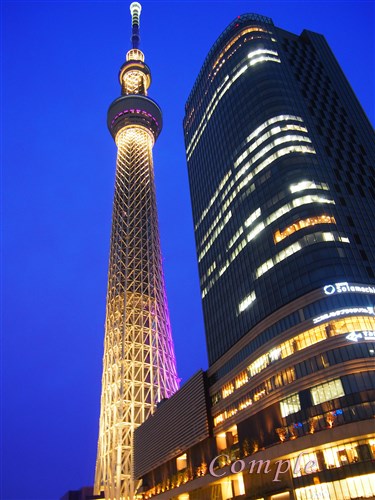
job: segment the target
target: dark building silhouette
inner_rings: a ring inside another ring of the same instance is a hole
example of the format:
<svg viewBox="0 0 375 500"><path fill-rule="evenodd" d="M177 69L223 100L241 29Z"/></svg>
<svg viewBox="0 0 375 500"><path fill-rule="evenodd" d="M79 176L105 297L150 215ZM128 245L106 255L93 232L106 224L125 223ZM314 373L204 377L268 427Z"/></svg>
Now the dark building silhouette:
<svg viewBox="0 0 375 500"><path fill-rule="evenodd" d="M275 27L270 19L249 13L235 19L219 37L208 54L185 107L184 130L209 362L208 372L197 381L194 377L151 418L135 432L135 470L137 478L142 477L144 498L191 500L243 498L256 500L375 498L375 420L375 223L375 145L373 129L322 35L306 31L298 36ZM206 418L200 437L193 423L184 425L180 441L168 416L177 415L181 405L197 408L200 418ZM156 459L147 461L147 452L159 441L165 450ZM197 403L207 397L204 411ZM174 437L166 446L171 431ZM185 387L183 402L179 399Z"/></svg>
<svg viewBox="0 0 375 500"><path fill-rule="evenodd" d="M67 492L66 493L60 500L95 500L104 499L104 496L100 495L94 495L93 491L93 487L84 487L79 490L71 490Z"/></svg>

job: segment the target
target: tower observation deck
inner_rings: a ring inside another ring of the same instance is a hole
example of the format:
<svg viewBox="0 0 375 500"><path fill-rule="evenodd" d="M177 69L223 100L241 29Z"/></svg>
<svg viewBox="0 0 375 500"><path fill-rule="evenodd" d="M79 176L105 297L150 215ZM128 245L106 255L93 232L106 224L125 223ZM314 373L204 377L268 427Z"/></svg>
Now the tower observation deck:
<svg viewBox="0 0 375 500"><path fill-rule="evenodd" d="M152 148L162 128L162 114L159 106L146 95L151 82L151 73L144 61L144 54L139 48L140 37L139 33L141 5L134 1L130 7L132 18L132 47L126 55L126 61L120 69L119 76L122 94L109 107L107 124L118 148L115 183L107 293L101 402L98 448L95 478L95 493L104 492L105 498L113 500L131 500L135 497L137 485L133 478L133 435L136 428L153 413L158 402L171 396L178 388L178 382L162 266L153 167Z"/></svg>

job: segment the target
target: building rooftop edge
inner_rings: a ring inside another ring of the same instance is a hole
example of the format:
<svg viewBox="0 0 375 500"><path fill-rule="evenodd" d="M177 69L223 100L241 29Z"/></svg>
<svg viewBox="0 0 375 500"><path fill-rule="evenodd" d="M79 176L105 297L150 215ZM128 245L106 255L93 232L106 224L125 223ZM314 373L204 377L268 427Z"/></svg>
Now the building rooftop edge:
<svg viewBox="0 0 375 500"><path fill-rule="evenodd" d="M208 64L212 56L223 41L223 40L232 29L238 24L239 20L252 21L259 21L268 24L274 25L274 24L271 18L259 14L253 13L247 13L238 16L228 25L216 40L209 51L202 65L197 77L195 81L192 89L186 101L185 108L189 105L200 79L206 70Z"/></svg>

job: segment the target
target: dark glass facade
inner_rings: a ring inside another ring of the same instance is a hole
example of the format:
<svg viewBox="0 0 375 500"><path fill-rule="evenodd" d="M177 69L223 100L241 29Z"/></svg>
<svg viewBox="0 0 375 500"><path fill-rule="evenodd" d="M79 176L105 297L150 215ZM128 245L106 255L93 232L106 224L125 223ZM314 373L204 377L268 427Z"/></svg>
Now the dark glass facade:
<svg viewBox="0 0 375 500"><path fill-rule="evenodd" d="M161 441L167 444L164 459L147 467L146 459L140 459L143 499L178 500L317 500L375 499L375 227L373 215L375 207L375 144L373 130L327 44L323 36L304 31L299 37L275 27L270 19L248 13L234 20L218 39L208 55L186 105L184 129L209 362L205 384L207 410L199 409L195 415L207 416L208 432L191 445L181 442L190 425L180 424L180 446L172 446L173 425L167 425L151 440L144 425L136 432L150 451ZM192 410L198 397L193 390L179 401L176 396L165 404L165 412L173 415L175 401ZM277 475L280 465L285 473Z"/></svg>
<svg viewBox="0 0 375 500"><path fill-rule="evenodd" d="M290 302L330 283L341 282L375 284L375 248L373 212L375 208L374 143L373 130L327 44L323 36L307 31L298 36L275 27L270 19L251 14L241 16L230 24L214 45L207 57L186 105L184 128L209 361L211 366L259 322ZM322 311L338 308L343 296L334 295L315 307ZM374 305L374 295L361 294L360 298L345 296L348 306L359 300L360 304Z"/></svg>

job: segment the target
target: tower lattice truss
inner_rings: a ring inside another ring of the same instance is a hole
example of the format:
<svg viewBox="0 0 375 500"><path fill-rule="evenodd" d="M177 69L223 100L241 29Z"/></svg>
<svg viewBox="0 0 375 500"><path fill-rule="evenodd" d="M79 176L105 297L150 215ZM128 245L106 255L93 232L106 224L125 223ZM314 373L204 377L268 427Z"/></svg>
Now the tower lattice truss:
<svg viewBox="0 0 375 500"><path fill-rule="evenodd" d="M159 237L152 155L153 138L149 131L138 126L121 129L116 138L118 149L109 268L101 404L100 427L96 475L96 492L104 491L106 499L133 499L137 486L132 478L133 456L133 432L154 410L157 402L172 395L178 389L178 383L164 283Z"/></svg>

